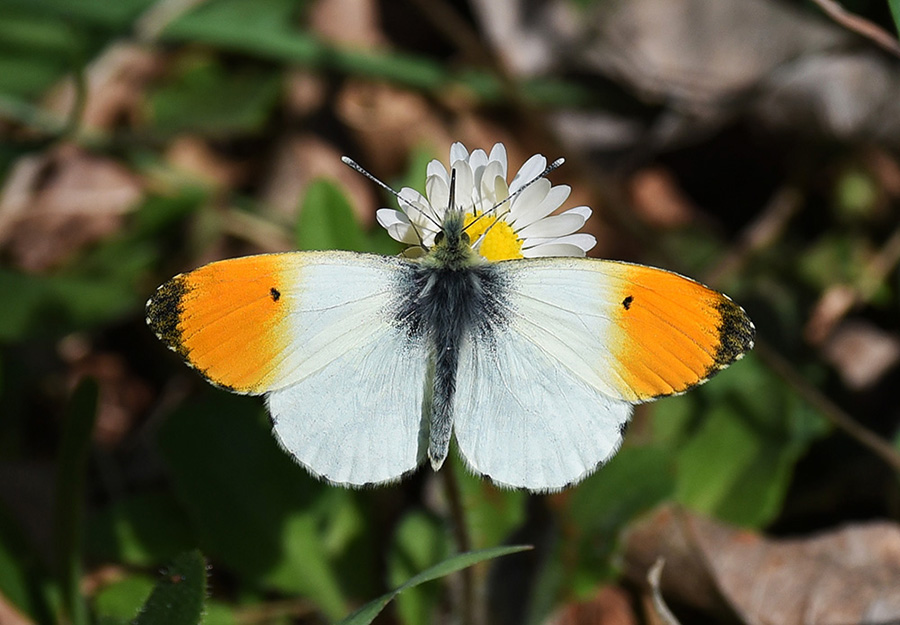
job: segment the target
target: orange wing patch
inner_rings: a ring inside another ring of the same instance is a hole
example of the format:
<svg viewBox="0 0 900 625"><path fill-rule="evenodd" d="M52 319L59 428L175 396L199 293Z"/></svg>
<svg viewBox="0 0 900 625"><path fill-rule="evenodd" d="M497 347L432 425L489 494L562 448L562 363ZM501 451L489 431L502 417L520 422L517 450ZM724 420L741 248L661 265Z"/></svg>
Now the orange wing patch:
<svg viewBox="0 0 900 625"><path fill-rule="evenodd" d="M219 261L177 276L161 286L147 304L147 322L161 340L213 383L236 392L249 393L263 393L278 373L279 354L283 352L289 339L284 284L285 269L284 255L270 254Z"/></svg>
<svg viewBox="0 0 900 625"><path fill-rule="evenodd" d="M689 279L667 271L637 265L621 264L618 278L622 281L617 293L620 303L614 324L622 330L613 350L619 365L620 378L626 386L625 392L640 401L684 391L701 383L740 357L753 346L755 328L743 310L726 296Z"/></svg>

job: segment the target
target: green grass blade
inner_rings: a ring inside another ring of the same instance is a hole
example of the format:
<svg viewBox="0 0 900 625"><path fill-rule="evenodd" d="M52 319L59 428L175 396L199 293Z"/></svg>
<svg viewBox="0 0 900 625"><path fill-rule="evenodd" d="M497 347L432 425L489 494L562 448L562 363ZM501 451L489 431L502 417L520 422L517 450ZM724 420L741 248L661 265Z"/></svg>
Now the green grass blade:
<svg viewBox="0 0 900 625"><path fill-rule="evenodd" d="M198 550L193 550L179 555L163 573L163 577L157 584L135 620L133 625L197 625L202 617L207 591L207 574L205 560Z"/></svg>
<svg viewBox="0 0 900 625"><path fill-rule="evenodd" d="M56 485L56 503L54 523L54 533L59 581L63 599L63 607L73 625L88 625L87 603L80 591L81 571L81 559L84 524L84 485L93 427L96 419L98 389L94 380L86 380L78 386L72 396L62 438Z"/></svg>
<svg viewBox="0 0 900 625"><path fill-rule="evenodd" d="M406 583L368 603L342 621L337 625L367 625L371 623L391 600L404 590L448 575L483 561L531 549L528 545L511 546L499 547L464 553L449 558L409 579Z"/></svg>
<svg viewBox="0 0 900 625"><path fill-rule="evenodd" d="M900 0L887 0L894 23L896 28L899 33L900 31Z"/></svg>

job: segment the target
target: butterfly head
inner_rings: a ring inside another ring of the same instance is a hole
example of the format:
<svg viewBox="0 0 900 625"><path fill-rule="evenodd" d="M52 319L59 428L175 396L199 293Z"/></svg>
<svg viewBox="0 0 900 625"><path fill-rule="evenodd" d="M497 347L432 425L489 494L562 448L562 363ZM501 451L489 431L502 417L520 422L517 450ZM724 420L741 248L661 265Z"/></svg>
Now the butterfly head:
<svg viewBox="0 0 900 625"><path fill-rule="evenodd" d="M472 247L471 235L467 232L466 216L465 212L455 205L455 172L452 173L450 189L450 204L443 217L440 227L434 238L434 243L430 248L425 258L426 263L446 269L459 270L479 264L486 261Z"/></svg>

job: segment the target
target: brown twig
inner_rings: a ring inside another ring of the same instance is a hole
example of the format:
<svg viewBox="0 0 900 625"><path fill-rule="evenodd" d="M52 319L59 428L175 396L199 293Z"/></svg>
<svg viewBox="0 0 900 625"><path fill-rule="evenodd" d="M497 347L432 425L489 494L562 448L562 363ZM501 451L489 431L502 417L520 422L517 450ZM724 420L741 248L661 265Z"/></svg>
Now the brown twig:
<svg viewBox="0 0 900 625"><path fill-rule="evenodd" d="M807 380L785 359L766 342L758 339L754 351L761 360L790 386L797 394L825 417L832 424L880 458L900 474L900 453L890 443L861 424L833 402Z"/></svg>
<svg viewBox="0 0 900 625"><path fill-rule="evenodd" d="M830 18L847 29L871 41L883 49L900 58L900 42L888 32L865 18L849 12L835 0L813 0Z"/></svg>
<svg viewBox="0 0 900 625"><path fill-rule="evenodd" d="M751 257L761 250L768 248L781 238L791 220L799 211L802 206L804 199L799 190L793 187L784 187L777 191L758 217L744 229L737 243L705 276L709 284L717 284L727 277L739 272Z"/></svg>
<svg viewBox="0 0 900 625"><path fill-rule="evenodd" d="M255 605L242 606L234 609L235 620L242 625L253 625L262 624L284 619L301 619L313 617L316 612L315 606L307 599L292 599L276 601L270 601Z"/></svg>
<svg viewBox="0 0 900 625"><path fill-rule="evenodd" d="M660 581L663 568L665 564L665 560L661 555L647 573L647 581L649 585L651 593L651 604L653 611L652 613L662 625L682 625L671 611L663 599L660 588Z"/></svg>

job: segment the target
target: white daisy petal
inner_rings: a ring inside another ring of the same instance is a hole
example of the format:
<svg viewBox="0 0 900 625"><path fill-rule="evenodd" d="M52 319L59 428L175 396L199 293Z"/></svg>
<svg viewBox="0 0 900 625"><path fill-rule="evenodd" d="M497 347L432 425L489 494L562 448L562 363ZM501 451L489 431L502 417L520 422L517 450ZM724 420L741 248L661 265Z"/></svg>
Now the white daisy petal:
<svg viewBox="0 0 900 625"><path fill-rule="evenodd" d="M569 196L571 189L568 185L560 185L549 188L549 181L541 180L525 190L515 201L511 217L513 227L517 230L525 227L541 219L545 218L558 208ZM543 182L548 183L541 188L546 189L543 196L539 197L539 193L535 192L533 196L529 195L532 188ZM523 200L528 195L528 203Z"/></svg>
<svg viewBox="0 0 900 625"><path fill-rule="evenodd" d="M505 182L507 175L508 168L507 159L507 152L504 144L498 142L493 146L489 157L489 161L499 163L502 169L501 175Z"/></svg>
<svg viewBox="0 0 900 625"><path fill-rule="evenodd" d="M416 244L420 241L415 229L412 227L406 215L393 209L385 208L381 208L376 213L376 219L381 226L385 228L389 235L396 240L403 243Z"/></svg>
<svg viewBox="0 0 900 625"><path fill-rule="evenodd" d="M449 182L439 176L429 177L426 181L426 194L433 213L436 213L442 216L446 210L449 204Z"/></svg>
<svg viewBox="0 0 900 625"><path fill-rule="evenodd" d="M470 155L468 161L477 180L479 172L478 171L486 166L488 162L488 157L486 152L482 149L475 149Z"/></svg>
<svg viewBox="0 0 900 625"><path fill-rule="evenodd" d="M456 142L451 145L450 152L450 161L451 165L459 161L464 161L468 159L468 152L465 147L461 142Z"/></svg>
<svg viewBox="0 0 900 625"><path fill-rule="evenodd" d="M449 175L443 163L435 159L428 163L426 171L426 178L437 176L443 179L449 185Z"/></svg>
<svg viewBox="0 0 900 625"><path fill-rule="evenodd" d="M523 253L525 247L530 249L547 245L554 245L558 244L573 245L581 249L583 253L588 251L596 245L596 237L587 233L576 233L568 235L554 238L536 238L530 239L523 244Z"/></svg>
<svg viewBox="0 0 900 625"><path fill-rule="evenodd" d="M563 214L547 217L535 222L516 232L520 239L527 239L532 237L545 238L551 238L564 236L577 232L584 224L587 218L577 213L567 212Z"/></svg>
<svg viewBox="0 0 900 625"><path fill-rule="evenodd" d="M436 215L432 205L417 191L411 188L405 187L398 193L400 200L399 204L412 224L420 230L432 230L436 231L439 227L443 215Z"/></svg>
<svg viewBox="0 0 900 625"><path fill-rule="evenodd" d="M490 161L484 169L480 183L480 189L484 201L492 206L498 202L504 200L509 194L505 179L505 172L503 172L502 164L497 161Z"/></svg>
<svg viewBox="0 0 900 625"><path fill-rule="evenodd" d="M521 187L541 174L547 166L547 160L543 155L535 154L524 163L515 176L510 186L510 191L514 193Z"/></svg>
<svg viewBox="0 0 900 625"><path fill-rule="evenodd" d="M479 203L474 191L474 178L472 169L467 161L459 161L453 164L453 168L456 172L456 207L469 211L476 207Z"/></svg>
<svg viewBox="0 0 900 625"><path fill-rule="evenodd" d="M549 243L521 250L524 258L531 258L553 256L585 257L585 250L576 245L567 243Z"/></svg>
<svg viewBox="0 0 900 625"><path fill-rule="evenodd" d="M589 219L592 214L592 210L586 206L578 206L567 210L562 213L563 215L572 213L582 215L585 220Z"/></svg>

